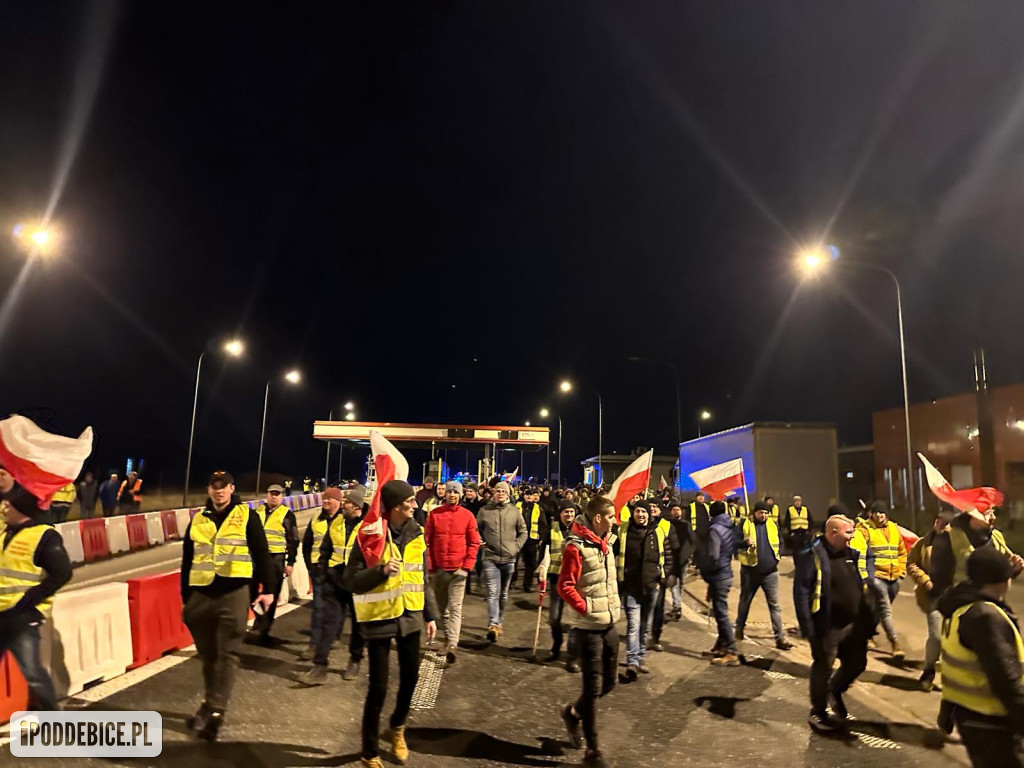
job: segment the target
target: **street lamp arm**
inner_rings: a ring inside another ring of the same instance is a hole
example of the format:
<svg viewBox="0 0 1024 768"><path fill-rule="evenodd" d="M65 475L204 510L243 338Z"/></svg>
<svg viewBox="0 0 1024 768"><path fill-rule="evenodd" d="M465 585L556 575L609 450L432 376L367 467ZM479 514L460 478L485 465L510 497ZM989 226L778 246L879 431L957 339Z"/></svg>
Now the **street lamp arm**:
<svg viewBox="0 0 1024 768"><path fill-rule="evenodd" d="M182 507L188 507L187 497L189 488L191 463L192 457L199 388L202 360L203 361L205 354L205 349L200 355L197 363L193 409L192 413L185 479L183 494Z"/></svg>

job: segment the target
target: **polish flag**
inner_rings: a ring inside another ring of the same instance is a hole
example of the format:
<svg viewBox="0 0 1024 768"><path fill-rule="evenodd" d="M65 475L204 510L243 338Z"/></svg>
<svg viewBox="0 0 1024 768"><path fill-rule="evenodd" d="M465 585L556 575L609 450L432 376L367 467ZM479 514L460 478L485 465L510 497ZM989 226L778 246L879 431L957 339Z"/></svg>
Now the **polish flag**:
<svg viewBox="0 0 1024 768"><path fill-rule="evenodd" d="M371 448L376 472L376 486L370 507L361 524L357 537L357 542L361 549L368 569L380 563L387 542L386 523L381 515L387 510L381 510L380 490L388 482L395 479L407 481L409 473L409 466L405 457L379 431L371 430L370 435Z"/></svg>
<svg viewBox="0 0 1024 768"><path fill-rule="evenodd" d="M658 489L660 491L664 490L669 486L663 474L662 476L661 474Z"/></svg>
<svg viewBox="0 0 1024 768"><path fill-rule="evenodd" d="M70 438L46 432L25 416L14 415L0 421L0 462L21 486L38 499L40 509L48 509L54 493L75 479L92 451L93 433L91 427L87 427L78 438Z"/></svg>
<svg viewBox="0 0 1024 768"><path fill-rule="evenodd" d="M982 487L960 490L956 490L944 477L922 454L918 453L918 457L924 466L927 482L935 496L961 511L967 512L976 511L982 513L1003 503L1004 494L995 488L987 487Z"/></svg>
<svg viewBox="0 0 1024 768"><path fill-rule="evenodd" d="M608 496L613 501L617 525L621 522L620 518L621 510L632 497L647 490L649 484L653 457L653 448L632 462L615 480Z"/></svg>
<svg viewBox="0 0 1024 768"><path fill-rule="evenodd" d="M510 485L513 484L514 480L517 478L519 470L518 465L513 472L505 474L503 477L503 480Z"/></svg>
<svg viewBox="0 0 1024 768"><path fill-rule="evenodd" d="M722 500L727 493L745 485L742 459L738 458L703 469L689 475L699 488L714 500Z"/></svg>

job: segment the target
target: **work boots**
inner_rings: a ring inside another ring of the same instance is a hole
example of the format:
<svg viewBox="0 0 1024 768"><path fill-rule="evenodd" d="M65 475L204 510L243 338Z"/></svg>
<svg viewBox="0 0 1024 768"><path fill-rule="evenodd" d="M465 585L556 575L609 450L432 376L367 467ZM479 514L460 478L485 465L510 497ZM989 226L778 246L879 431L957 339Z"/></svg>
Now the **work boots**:
<svg viewBox="0 0 1024 768"><path fill-rule="evenodd" d="M315 664L312 668L308 670L299 677L299 682L309 686L318 686L327 683L328 667L325 665Z"/></svg>
<svg viewBox="0 0 1024 768"><path fill-rule="evenodd" d="M356 679L359 675L361 660L351 658L342 676L344 680L349 681Z"/></svg>
<svg viewBox="0 0 1024 768"><path fill-rule="evenodd" d="M405 726L398 726L393 729L392 736L392 752L395 759L399 764L405 764L409 758L409 749L405 737Z"/></svg>
<svg viewBox="0 0 1024 768"><path fill-rule="evenodd" d="M216 742L218 739L218 734L223 724L224 716L223 712L215 710L211 710L207 719L202 728L197 729L196 734L198 738L210 742Z"/></svg>
<svg viewBox="0 0 1024 768"><path fill-rule="evenodd" d="M892 656L893 660L899 663L903 662L905 658L905 653L900 645L898 637L894 636L889 638L892 649Z"/></svg>

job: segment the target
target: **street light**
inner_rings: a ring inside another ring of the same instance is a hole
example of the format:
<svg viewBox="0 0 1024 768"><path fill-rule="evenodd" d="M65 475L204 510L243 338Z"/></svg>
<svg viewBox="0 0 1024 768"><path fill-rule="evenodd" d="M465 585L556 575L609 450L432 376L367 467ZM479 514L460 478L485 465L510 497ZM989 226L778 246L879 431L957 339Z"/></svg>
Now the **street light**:
<svg viewBox="0 0 1024 768"><path fill-rule="evenodd" d="M353 410L355 406L352 401L348 401L342 406L347 412L344 418L350 421L356 419ZM325 472L324 477L326 483L329 476L330 450L331 446L330 440L327 440L327 447L325 463ZM343 452L343 442L339 447L339 481L341 477ZM329 421L333 421L334 408L330 410L329 417Z"/></svg>
<svg viewBox="0 0 1024 768"><path fill-rule="evenodd" d="M267 409L269 397L269 389L271 382L269 379L266 385L259 454L257 473L256 492L257 496L260 494L261 480L262 458L263 454L266 423ZM284 375L285 381L293 385L298 384L301 380L301 375L299 371L293 369Z"/></svg>
<svg viewBox="0 0 1024 768"><path fill-rule="evenodd" d="M900 282L890 269L873 264L853 261L838 261L840 251L835 245L827 245L822 247L807 249L798 254L798 263L805 278L817 276L828 266L830 260L842 267L867 270L887 275L892 281L896 289L897 313L901 362L907 462L907 500L911 515L911 527L917 531L917 510L914 500L913 463L912 452L905 339Z"/></svg>
<svg viewBox="0 0 1024 768"><path fill-rule="evenodd" d="M188 506L187 496L189 488L195 426L201 370L201 366L206 350L203 350L198 359L195 383L195 390L188 451L182 505L184 507ZM237 358L244 353L244 343L237 339L231 339L223 345L222 349L228 356Z"/></svg>
<svg viewBox="0 0 1024 768"><path fill-rule="evenodd" d="M640 362L667 367L671 369L673 373L675 384L677 419L677 443L682 444L682 429L681 400L680 381L678 371L675 365L667 360L652 359L636 356L629 356L627 359L632 362Z"/></svg>
<svg viewBox="0 0 1024 768"><path fill-rule="evenodd" d="M49 256L57 252L60 242L60 234L58 230L44 222L34 222L30 223L19 223L14 226L12 234L16 242L31 255Z"/></svg>
<svg viewBox="0 0 1024 768"><path fill-rule="evenodd" d="M356 416L354 412L348 412L345 416L345 420L351 421L355 420Z"/></svg>
<svg viewBox="0 0 1024 768"><path fill-rule="evenodd" d="M562 435L563 434L562 421L560 415L556 415L558 422L558 427L559 431L558 438L558 450L554 453L558 456L557 467L559 477L558 486L560 489L562 484L561 463ZM548 408L541 408L539 414L541 418L548 419L551 414ZM548 481L550 482L550 439L548 445L547 468Z"/></svg>
<svg viewBox="0 0 1024 768"><path fill-rule="evenodd" d="M700 438L702 433L701 430L701 423L709 420L713 417L712 416L711 412L707 410L702 410L699 415L698 428L698 438Z"/></svg>
<svg viewBox="0 0 1024 768"><path fill-rule="evenodd" d="M596 396L598 400L598 429L599 433L598 438L598 464L599 486L603 481L603 468L602 464L603 448L603 401L600 393L593 389L585 387L578 387L579 389L590 392ZM560 385L560 389L562 393L568 393L572 391L574 386L569 380L563 380Z"/></svg>

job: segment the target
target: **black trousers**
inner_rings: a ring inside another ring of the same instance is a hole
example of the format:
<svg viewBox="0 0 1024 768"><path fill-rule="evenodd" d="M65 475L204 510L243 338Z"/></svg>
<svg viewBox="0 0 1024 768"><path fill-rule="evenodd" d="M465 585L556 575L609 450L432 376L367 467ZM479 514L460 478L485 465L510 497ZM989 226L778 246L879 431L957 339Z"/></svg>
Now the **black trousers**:
<svg viewBox="0 0 1024 768"><path fill-rule="evenodd" d="M667 586L663 583L661 588L658 591L654 608L651 632L652 643L659 643L664 624L664 615L666 592L668 591Z"/></svg>
<svg viewBox="0 0 1024 768"><path fill-rule="evenodd" d="M808 530L798 530L790 532L789 542L791 549L790 554L795 557L801 550L805 548L810 540L810 534Z"/></svg>
<svg viewBox="0 0 1024 768"><path fill-rule="evenodd" d="M369 686L364 706L362 724L362 755L367 758L379 756L379 741L380 719L388 686L392 638L370 639L368 643L369 669ZM418 681L420 640L422 634L418 631L407 635L394 638L399 664L399 684L394 708L389 723L391 728L403 726L407 719L413 695Z"/></svg>
<svg viewBox="0 0 1024 768"><path fill-rule="evenodd" d="M574 645L578 653L582 672L582 692L574 707L581 718L585 738L589 749L598 749L596 700L614 689L617 677L619 637L616 628L613 626L603 630L585 630L573 627L570 634L570 645Z"/></svg>
<svg viewBox="0 0 1024 768"><path fill-rule="evenodd" d="M198 654L201 658L206 702L211 708L222 712L227 709L240 661L240 655L245 635L249 603L247 591L243 587L219 596L208 596L194 590L183 607L182 619L192 634Z"/></svg>
<svg viewBox="0 0 1024 768"><path fill-rule="evenodd" d="M323 593L321 611L321 627L314 650L314 664L327 665L332 644L340 635L347 618L351 618L352 629L350 635L349 650L351 660L360 661L363 657L366 644L360 626L356 620L352 593L337 587L329 578L325 578L320 585Z"/></svg>
<svg viewBox="0 0 1024 768"><path fill-rule="evenodd" d="M285 554L271 554L270 559L271 563L270 576L271 582L263 592L273 594L273 601L263 614L256 617L252 630L265 637L269 635L276 613L277 606L284 579ZM253 603L260 594L259 585L254 580L250 585L250 599Z"/></svg>
<svg viewBox="0 0 1024 768"><path fill-rule="evenodd" d="M524 544L520 555L524 574L523 579L523 586L524 590L530 589L536 574L535 573L538 564L537 560L538 546L537 540L528 538Z"/></svg>
<svg viewBox="0 0 1024 768"><path fill-rule="evenodd" d="M1008 723L1004 725L996 722L996 718L988 718L981 716L972 716L972 712L956 706L953 719L968 752L971 763L974 768L1021 768L1024 764L1021 741L1014 734Z"/></svg>
<svg viewBox="0 0 1024 768"><path fill-rule="evenodd" d="M866 667L868 634L853 624L840 628L832 628L822 637L816 636L811 638L810 642L813 659L810 674L810 695L812 711L819 713L826 711L827 695L830 690L841 694L847 690ZM832 670L837 658L841 664L833 675Z"/></svg>

